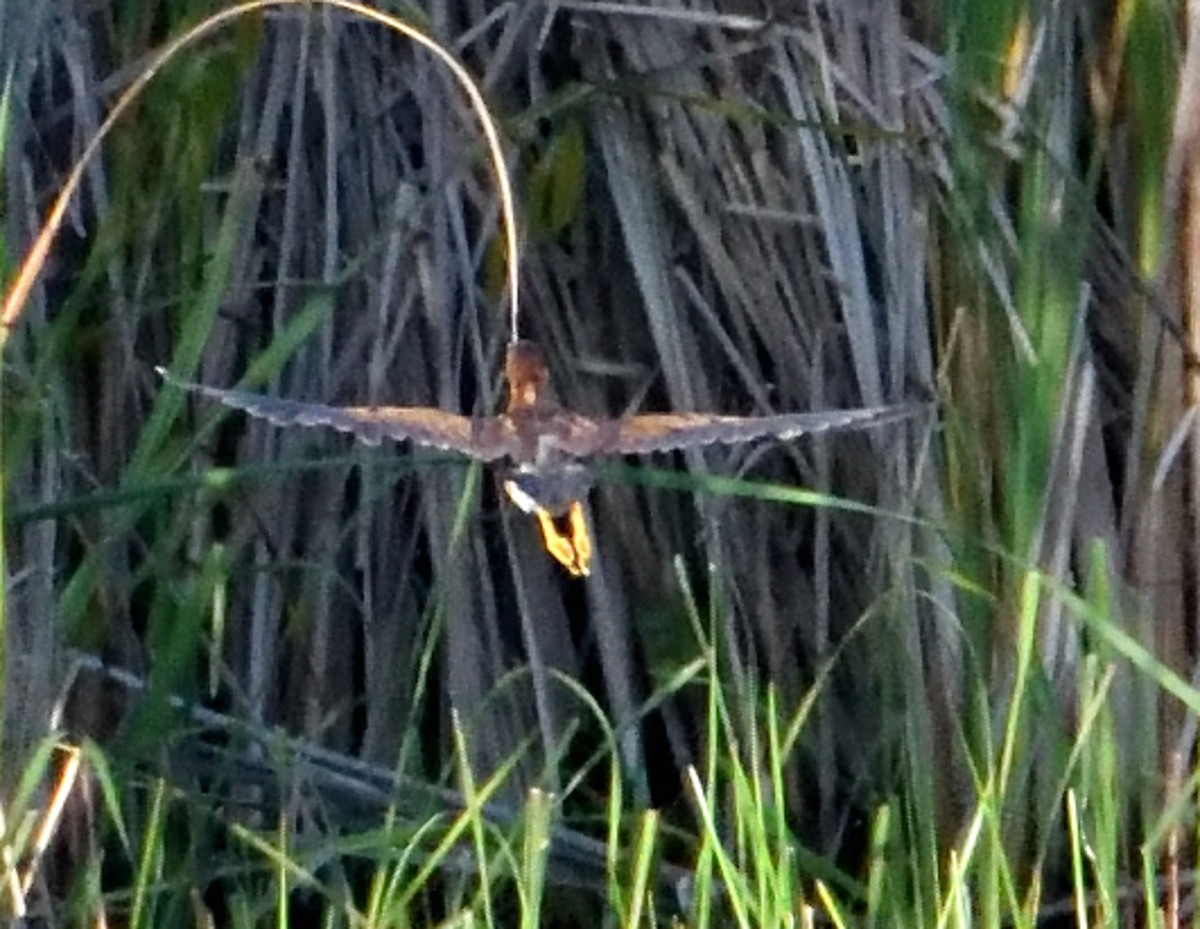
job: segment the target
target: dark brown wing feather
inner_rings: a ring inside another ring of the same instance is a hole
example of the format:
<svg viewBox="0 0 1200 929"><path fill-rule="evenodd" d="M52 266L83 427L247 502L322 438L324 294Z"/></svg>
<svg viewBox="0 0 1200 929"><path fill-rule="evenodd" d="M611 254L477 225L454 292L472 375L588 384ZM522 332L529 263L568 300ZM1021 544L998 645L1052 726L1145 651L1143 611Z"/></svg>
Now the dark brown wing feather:
<svg viewBox="0 0 1200 929"><path fill-rule="evenodd" d="M596 455L613 454L612 445L619 433L620 422L616 420L600 420L566 410L558 410L535 427L538 434L550 437L556 449L574 458L588 458Z"/></svg>
<svg viewBox="0 0 1200 929"><path fill-rule="evenodd" d="M633 454L699 447L711 444L738 444L766 437L785 439L839 429L868 427L912 415L912 407L880 407L851 410L841 410L756 417L723 416L698 413L637 415L617 421L616 437L604 451L613 454Z"/></svg>
<svg viewBox="0 0 1200 929"><path fill-rule="evenodd" d="M484 461L491 461L510 455L514 446L509 424L502 418L473 419L433 408L417 407L335 407L276 398L238 390L221 389L177 380L162 369L157 370L171 384L218 401L279 426L325 426L351 434L367 444L376 445L383 439L406 441L453 451Z"/></svg>

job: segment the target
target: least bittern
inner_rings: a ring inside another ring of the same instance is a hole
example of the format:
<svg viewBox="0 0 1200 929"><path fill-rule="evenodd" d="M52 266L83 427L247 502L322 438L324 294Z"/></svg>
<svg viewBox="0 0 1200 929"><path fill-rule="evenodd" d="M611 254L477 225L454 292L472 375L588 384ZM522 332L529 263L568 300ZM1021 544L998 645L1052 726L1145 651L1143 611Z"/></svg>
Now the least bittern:
<svg viewBox="0 0 1200 929"><path fill-rule="evenodd" d="M505 459L511 463L502 483L510 502L538 519L547 551L574 576L588 575L592 545L581 502L595 483L589 462L597 457L657 452L717 444L738 444L769 436L784 439L841 428L871 425L911 413L908 407L888 407L759 416L733 416L703 413L634 414L617 418L592 418L561 407L552 396L544 355L537 344L523 339L508 345L505 368L508 391L506 410L491 417L468 417L429 407L333 407L178 381L158 369L169 382L281 426L327 426L350 434L371 445L385 438L451 450L487 463ZM565 518L565 532L558 523Z"/></svg>

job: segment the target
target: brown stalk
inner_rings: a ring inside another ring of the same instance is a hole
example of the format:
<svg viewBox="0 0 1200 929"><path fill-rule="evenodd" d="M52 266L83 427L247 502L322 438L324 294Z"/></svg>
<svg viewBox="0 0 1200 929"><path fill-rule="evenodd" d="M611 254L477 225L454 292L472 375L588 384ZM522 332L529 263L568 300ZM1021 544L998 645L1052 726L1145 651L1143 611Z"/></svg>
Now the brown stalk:
<svg viewBox="0 0 1200 929"><path fill-rule="evenodd" d="M6 344L8 335L18 322L30 292L47 259L50 247L86 168L117 121L151 81L175 55L242 16L268 9L322 5L353 13L391 28L427 49L450 69L467 95L478 117L485 136L499 191L506 246L506 271L510 297L511 337L517 339L519 310L518 241L512 192L497 128L478 86L452 53L434 39L401 19L352 0L250 0L214 14L166 45L150 62L119 98L72 168L5 296L0 315L0 350Z"/></svg>

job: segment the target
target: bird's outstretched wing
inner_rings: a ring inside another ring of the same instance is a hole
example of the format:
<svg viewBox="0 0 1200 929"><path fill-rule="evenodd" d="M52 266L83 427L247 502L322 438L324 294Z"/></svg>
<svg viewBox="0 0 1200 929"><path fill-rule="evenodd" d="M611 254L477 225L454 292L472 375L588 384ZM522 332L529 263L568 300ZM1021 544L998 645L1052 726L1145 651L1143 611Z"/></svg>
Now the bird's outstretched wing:
<svg viewBox="0 0 1200 929"><path fill-rule="evenodd" d="M610 454L636 454L698 447L713 444L739 444L767 437L783 439L835 430L873 426L910 416L916 411L914 407L894 406L753 417L728 416L696 413L634 415L617 421L616 434L604 451Z"/></svg>
<svg viewBox="0 0 1200 929"><path fill-rule="evenodd" d="M335 407L271 397L244 391L218 388L178 380L160 367L157 372L170 384L213 399L279 426L325 426L351 434L367 444L376 445L386 438L397 441L410 441L423 445L454 451L482 461L492 461L511 454L514 446L510 424L502 417L475 419L429 407L389 407L383 406Z"/></svg>

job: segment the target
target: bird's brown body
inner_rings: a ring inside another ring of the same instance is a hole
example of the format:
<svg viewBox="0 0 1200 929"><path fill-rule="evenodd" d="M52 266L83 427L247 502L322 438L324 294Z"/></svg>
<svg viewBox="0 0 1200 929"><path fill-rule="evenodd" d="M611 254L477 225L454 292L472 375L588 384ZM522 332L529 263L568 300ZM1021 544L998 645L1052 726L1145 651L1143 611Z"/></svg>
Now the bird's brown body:
<svg viewBox="0 0 1200 929"><path fill-rule="evenodd" d="M505 367L508 395L505 411L493 417L472 418L427 407L331 407L176 381L159 369L172 383L279 425L322 425L353 434L371 445L387 438L452 450L484 462L507 460L512 464L502 483L506 494L517 507L538 517L547 550L574 576L588 575L592 547L581 503L594 482L588 462L596 456L638 454L716 444L736 444L771 435L781 439L839 428L872 425L912 413L909 408L895 407L747 417L700 413L642 414L609 419L588 417L566 409L556 402L550 390L547 366L540 347L529 341L516 341L508 346Z"/></svg>

